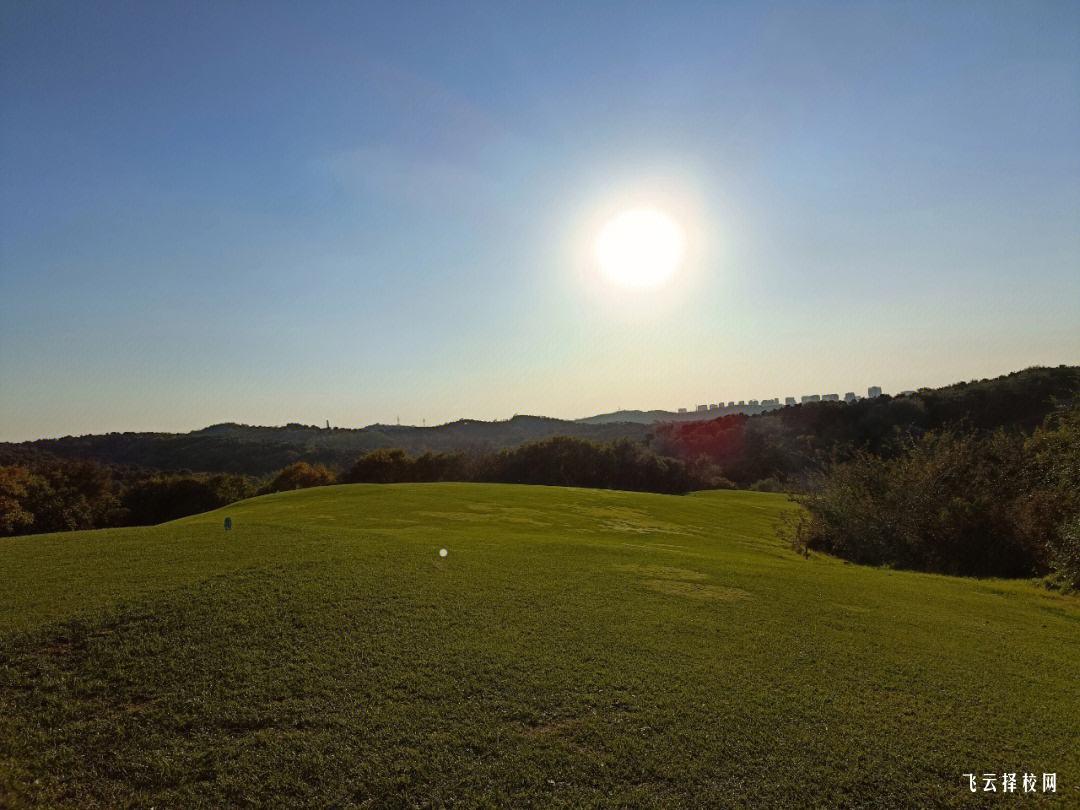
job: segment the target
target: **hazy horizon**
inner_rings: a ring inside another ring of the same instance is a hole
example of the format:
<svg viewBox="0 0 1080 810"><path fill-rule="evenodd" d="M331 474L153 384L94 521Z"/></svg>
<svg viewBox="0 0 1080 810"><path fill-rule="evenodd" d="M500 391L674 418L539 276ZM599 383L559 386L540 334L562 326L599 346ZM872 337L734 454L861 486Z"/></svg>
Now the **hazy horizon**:
<svg viewBox="0 0 1080 810"><path fill-rule="evenodd" d="M676 413L680 407L692 412L698 404L718 403L722 408L731 398L720 399L699 399L685 404L648 406L629 405L596 410L587 413L571 415L550 414L525 408L513 413L482 416L463 414L443 419L419 418L414 423L396 415L390 419L358 420L337 423L326 418L290 417L261 421L237 417L219 419L202 424L179 424L169 427L128 427L75 432L60 432L44 436L0 437L0 441L17 442L59 438L72 435L97 435L114 432L150 433L157 432L182 434L221 424L240 424L255 427L283 427L290 423L322 428L328 420L334 428L357 429L377 425L399 424L403 427L436 427L462 420L473 420L491 422L507 420L515 416L529 416L560 419L570 421L621 411L662 411ZM779 397L781 406L788 395L798 399L805 394L837 394L842 398L846 392L852 391L861 398L866 397L868 385L855 389L842 387L838 388L758 395L734 396L734 401ZM921 388L938 388L954 384L998 377L1024 369L1013 369L1012 371L983 375L931 384L925 383L897 387L881 386L883 394L895 396L906 390L917 390ZM1036 364L1044 367L1050 364Z"/></svg>
<svg viewBox="0 0 1080 810"><path fill-rule="evenodd" d="M574 419L619 409L670 410L715 401L933 387L1080 359L1080 3L891 4L887 5L731 3L374 6L26 4L5 7L0 37L0 441L118 431L186 431L217 423L437 424L461 418L504 419L518 412ZM646 292L602 281L592 254L597 232L611 215L634 205L661 208L685 231L685 256L670 283Z"/></svg>

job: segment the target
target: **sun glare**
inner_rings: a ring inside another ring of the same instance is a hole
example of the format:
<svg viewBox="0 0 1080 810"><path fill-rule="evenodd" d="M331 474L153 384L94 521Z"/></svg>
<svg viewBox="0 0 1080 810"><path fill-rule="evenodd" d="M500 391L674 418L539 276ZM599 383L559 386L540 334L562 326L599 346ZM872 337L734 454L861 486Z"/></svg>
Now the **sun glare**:
<svg viewBox="0 0 1080 810"><path fill-rule="evenodd" d="M639 208L622 212L607 221L598 233L595 243L595 255L602 274L608 280L623 287L636 288L655 288L667 283L680 267L685 251L685 238L683 230L672 218L660 210L649 208Z"/></svg>

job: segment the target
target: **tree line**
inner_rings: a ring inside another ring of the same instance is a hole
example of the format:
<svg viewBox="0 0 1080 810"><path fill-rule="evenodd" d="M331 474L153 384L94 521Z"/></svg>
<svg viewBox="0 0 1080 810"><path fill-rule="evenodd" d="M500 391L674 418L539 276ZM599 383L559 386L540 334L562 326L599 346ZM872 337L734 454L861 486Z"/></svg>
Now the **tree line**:
<svg viewBox="0 0 1080 810"><path fill-rule="evenodd" d="M380 449L364 455L342 475L344 483L379 483L441 481L534 484L682 494L697 489L730 487L731 483L722 477L715 466L703 460L685 460L659 455L645 445L627 440L603 443L570 437L558 436L498 451L478 451L470 453L426 453L413 457L399 449Z"/></svg>
<svg viewBox="0 0 1080 810"><path fill-rule="evenodd" d="M619 489L677 494L699 489L730 486L710 464L662 457L643 445L626 440L604 443L569 437L554 437L499 451L409 454L400 449L380 449L365 453L346 469L336 470L324 465L299 460L264 478L227 473L167 472L108 466L94 461L53 458L0 466L0 536L137 525L151 525L211 510L256 495L341 483L384 483L454 481L535 484Z"/></svg>

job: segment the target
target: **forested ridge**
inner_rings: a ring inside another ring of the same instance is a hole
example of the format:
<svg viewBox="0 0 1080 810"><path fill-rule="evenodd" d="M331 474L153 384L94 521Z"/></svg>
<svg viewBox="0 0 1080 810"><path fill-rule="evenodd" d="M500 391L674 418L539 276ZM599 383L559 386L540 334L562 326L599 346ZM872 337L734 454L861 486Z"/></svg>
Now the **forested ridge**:
<svg viewBox="0 0 1080 810"><path fill-rule="evenodd" d="M1080 366L1028 369L997 378L920 391L910 396L866 399L850 404L842 402L805 403L751 416L737 414L704 421L596 424L525 415L502 421L461 420L434 427L375 425L361 428L323 427L293 423L279 428L226 423L182 434L129 432L66 437L0 445L0 464L26 463L45 458L90 460L109 465L264 476L300 460L344 470L362 453L383 448L398 448L410 454L495 451L554 436L568 436L600 443L630 438L662 455L686 459L704 457L721 466L725 477L743 486L772 477L785 480L821 463L828 455L862 449L887 453L896 436L963 424L974 429L1012 427L1030 432L1055 409L1080 397Z"/></svg>

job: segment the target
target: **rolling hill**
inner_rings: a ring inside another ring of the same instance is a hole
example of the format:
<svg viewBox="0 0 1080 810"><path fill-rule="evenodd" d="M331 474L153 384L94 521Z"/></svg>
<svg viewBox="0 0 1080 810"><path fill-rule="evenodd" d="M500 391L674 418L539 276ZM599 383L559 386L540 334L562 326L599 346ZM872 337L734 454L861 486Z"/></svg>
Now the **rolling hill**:
<svg viewBox="0 0 1080 810"><path fill-rule="evenodd" d="M161 526L0 539L0 807L144 807L687 806L968 806L967 772L1056 772L1061 806L1080 799L1080 750L1075 745L1080 706L1080 603L1025 582L960 579L858 567L824 557L793 555L776 537L776 523L794 508L781 496L746 492L707 492L681 497L597 490L468 484L338 486L267 496Z"/></svg>
<svg viewBox="0 0 1080 810"><path fill-rule="evenodd" d="M632 423L648 425L667 422L692 422L713 420L723 416L736 414L755 415L778 410L780 406L774 405L738 405L728 406L722 405L711 410L701 411L695 409L682 412L659 410L629 410L625 409L578 419L576 423L597 425Z"/></svg>
<svg viewBox="0 0 1080 810"><path fill-rule="evenodd" d="M642 439L648 431L647 424L588 424L545 417L520 415L504 421L489 422L465 419L433 427L376 424L361 428L327 428L298 424L276 427L224 423L183 434L130 432L75 436L16 443L0 443L0 463L20 463L43 455L72 459L89 459L103 463L169 470L184 469L207 472L222 472L264 475L300 460L347 468L359 455L380 448L399 448L412 453L500 449L554 436L569 436L598 441L609 441L622 438Z"/></svg>

